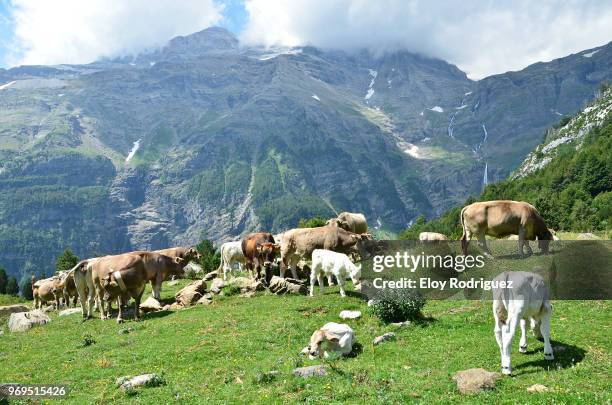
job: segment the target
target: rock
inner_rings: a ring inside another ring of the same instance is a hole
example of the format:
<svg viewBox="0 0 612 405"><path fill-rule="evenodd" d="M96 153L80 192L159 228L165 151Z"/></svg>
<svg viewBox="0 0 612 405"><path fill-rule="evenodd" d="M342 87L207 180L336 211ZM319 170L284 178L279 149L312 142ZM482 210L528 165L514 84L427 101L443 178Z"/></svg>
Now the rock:
<svg viewBox="0 0 612 405"><path fill-rule="evenodd" d="M248 291L241 294L240 293L240 297L247 298L251 298L255 296L256 294L256 292L254 291Z"/></svg>
<svg viewBox="0 0 612 405"><path fill-rule="evenodd" d="M176 302L183 306L187 306L194 305L202 297L206 290L206 282L202 280L198 280L191 283L179 291L175 294Z"/></svg>
<svg viewBox="0 0 612 405"><path fill-rule="evenodd" d="M176 310L183 309L186 307L182 305L179 303L175 302L171 304L169 309L172 310Z"/></svg>
<svg viewBox="0 0 612 405"><path fill-rule="evenodd" d="M518 240L519 236L518 238L518 235L511 235L506 239L509 240Z"/></svg>
<svg viewBox="0 0 612 405"><path fill-rule="evenodd" d="M595 235L591 233L581 233L577 235L576 239L579 240L596 240L601 239Z"/></svg>
<svg viewBox="0 0 612 405"><path fill-rule="evenodd" d="M380 336L376 337L373 341L373 345L378 345L386 341L394 340L397 338L396 337L395 333L391 332L387 332Z"/></svg>
<svg viewBox="0 0 612 405"><path fill-rule="evenodd" d="M59 316L66 316L79 313L80 314L82 314L82 309L80 308L69 308L59 312Z"/></svg>
<svg viewBox="0 0 612 405"><path fill-rule="evenodd" d="M324 366L320 365L312 365L314 366L309 366L297 368L292 371L295 376L306 378L313 376L323 376L327 375L327 370Z"/></svg>
<svg viewBox="0 0 612 405"><path fill-rule="evenodd" d="M486 389L494 389L496 380L500 378L500 374L496 372L489 372L481 368L475 368L457 372L453 377L457 384L459 391L464 394L474 394Z"/></svg>
<svg viewBox="0 0 612 405"><path fill-rule="evenodd" d="M170 304L166 304L162 309L162 310L167 311L172 309L172 306Z"/></svg>
<svg viewBox="0 0 612 405"><path fill-rule="evenodd" d="M389 325L394 326L400 328L405 327L411 325L412 322L408 320L403 322L398 322L392 323Z"/></svg>
<svg viewBox="0 0 612 405"><path fill-rule="evenodd" d="M306 295L308 291L307 285L299 280L297 280L290 278L285 278L285 279L275 276L274 275L270 281L269 288L270 292L274 293L278 295L283 294L297 294Z"/></svg>
<svg viewBox="0 0 612 405"><path fill-rule="evenodd" d="M527 391L533 393L549 392L549 388L541 384L535 384L527 388Z"/></svg>
<svg viewBox="0 0 612 405"><path fill-rule="evenodd" d="M184 268L185 279L186 278L193 278L197 277L201 274L203 274L203 269L201 265L194 263L196 262L190 261Z"/></svg>
<svg viewBox="0 0 612 405"><path fill-rule="evenodd" d="M159 311L163 309L159 301L150 295L145 301L140 304L139 308L144 312L150 312Z"/></svg>
<svg viewBox="0 0 612 405"><path fill-rule="evenodd" d="M340 312L339 317L342 319L359 319L362 315L361 311L353 310L344 310Z"/></svg>
<svg viewBox="0 0 612 405"><path fill-rule="evenodd" d="M208 305L212 304L213 300L213 295L210 293L206 293L196 302L199 304Z"/></svg>
<svg viewBox="0 0 612 405"><path fill-rule="evenodd" d="M245 293L251 291L262 291L266 288L261 281L255 280L245 277L236 277L229 280L227 284L233 286L240 288L241 292Z"/></svg>
<svg viewBox="0 0 612 405"><path fill-rule="evenodd" d="M117 378L116 385L123 389L127 391L133 389L137 387L153 387L165 384L165 380L156 374L144 374L137 376L125 376Z"/></svg>
<svg viewBox="0 0 612 405"><path fill-rule="evenodd" d="M51 318L42 311L40 310L34 310L27 312L11 313L8 323L9 330L12 332L23 332L31 328L36 325L40 325L45 324L51 321Z"/></svg>
<svg viewBox="0 0 612 405"><path fill-rule="evenodd" d="M46 312L45 313L53 311L56 308L52 305L48 305L42 308L42 312Z"/></svg>
<svg viewBox="0 0 612 405"><path fill-rule="evenodd" d="M29 309L26 305L20 304L16 304L14 305L0 306L0 317L5 316L7 316L13 313L21 312L25 312L29 311Z"/></svg>
<svg viewBox="0 0 612 405"><path fill-rule="evenodd" d="M218 273L217 271L213 271L204 275L203 280L205 281L209 281L214 279L217 277Z"/></svg>
<svg viewBox="0 0 612 405"><path fill-rule="evenodd" d="M221 291L221 289L228 285L227 282L222 279L218 278L217 278L213 280L209 291L215 294L219 294Z"/></svg>

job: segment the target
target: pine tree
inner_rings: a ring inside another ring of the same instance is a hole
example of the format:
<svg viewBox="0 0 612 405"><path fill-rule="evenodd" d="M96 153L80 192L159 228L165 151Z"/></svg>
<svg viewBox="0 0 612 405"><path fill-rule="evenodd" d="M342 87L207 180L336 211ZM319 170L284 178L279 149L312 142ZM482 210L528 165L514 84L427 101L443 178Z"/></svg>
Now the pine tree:
<svg viewBox="0 0 612 405"><path fill-rule="evenodd" d="M6 287L8 280L6 272L4 268L0 267L0 294L5 294L6 292Z"/></svg>
<svg viewBox="0 0 612 405"><path fill-rule="evenodd" d="M17 282L16 278L11 276L12 277L9 277L7 282L6 287L5 293L11 295L17 295L19 291L18 283Z"/></svg>
<svg viewBox="0 0 612 405"><path fill-rule="evenodd" d="M78 257L74 255L70 248L66 248L61 255L57 258L56 263L56 272L66 271L72 269L79 261Z"/></svg>

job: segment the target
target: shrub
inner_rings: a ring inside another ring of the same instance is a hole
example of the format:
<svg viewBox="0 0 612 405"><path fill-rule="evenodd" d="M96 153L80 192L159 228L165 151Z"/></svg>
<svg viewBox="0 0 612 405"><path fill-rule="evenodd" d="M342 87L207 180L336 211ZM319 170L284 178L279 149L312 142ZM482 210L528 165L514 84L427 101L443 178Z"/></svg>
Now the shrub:
<svg viewBox="0 0 612 405"><path fill-rule="evenodd" d="M385 323L397 322L401 322L418 319L422 316L421 311L426 302L425 298L418 292L404 289L388 289L382 291L376 298L374 303L370 308L372 313Z"/></svg>
<svg viewBox="0 0 612 405"><path fill-rule="evenodd" d="M240 287L236 285L231 284L222 288L223 296L230 296L237 295L241 293L241 289Z"/></svg>

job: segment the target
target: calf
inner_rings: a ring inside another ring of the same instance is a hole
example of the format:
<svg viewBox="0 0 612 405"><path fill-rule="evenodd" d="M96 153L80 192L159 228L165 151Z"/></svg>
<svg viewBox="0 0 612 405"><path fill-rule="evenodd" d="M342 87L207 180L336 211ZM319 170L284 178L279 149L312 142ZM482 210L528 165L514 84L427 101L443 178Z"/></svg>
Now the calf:
<svg viewBox="0 0 612 405"><path fill-rule="evenodd" d="M549 361L554 359L553 352L550 342L550 320L552 312L552 307L549 301L548 289L542 277L534 273L518 271L520 272L505 272L497 276L493 282L505 282L505 289L500 286L493 289L493 313L495 320L495 326L494 331L496 340L501 352L501 365L503 374L511 375L511 363L510 358L512 341L518 324L520 323L521 333L519 351L523 353L527 351L526 321L529 320L536 336L541 336L544 341L544 358Z"/></svg>
<svg viewBox="0 0 612 405"><path fill-rule="evenodd" d="M242 252L245 258L246 267L254 279L261 279L261 268L264 267L265 271L265 282L269 283L271 276L271 267L277 252L281 247L276 244L272 234L264 232L250 234L241 241Z"/></svg>
<svg viewBox="0 0 612 405"><path fill-rule="evenodd" d="M314 332L310 339L309 345L302 350L302 353L308 354L310 359L322 356L327 359L333 351L342 355L347 355L351 353L354 339L354 331L347 325L330 322Z"/></svg>
<svg viewBox="0 0 612 405"><path fill-rule="evenodd" d="M346 297L344 286L347 276L350 276L355 288L360 288L358 285L361 274L361 264L356 265L350 260L348 256L344 254L322 249L315 249L312 253L312 266L310 280L310 296L314 296L314 289L315 283L318 279L321 295L324 291L323 280L323 275L327 276L329 285L333 285L333 275L337 279L340 290L341 297Z"/></svg>
<svg viewBox="0 0 612 405"><path fill-rule="evenodd" d="M233 264L237 263L240 266L245 264L245 257L243 253L241 241L237 241L233 242L227 242L222 245L220 249L221 262L218 270L217 271L218 277L220 276L222 271L224 281L227 280L230 271L231 271Z"/></svg>
<svg viewBox="0 0 612 405"><path fill-rule="evenodd" d="M73 301L73 306L77 306L78 293L75 282L74 277L74 272L72 269L71 271L63 272L59 275L58 281L55 286L54 293L58 295L63 297L65 306L69 308L71 297Z"/></svg>
<svg viewBox="0 0 612 405"><path fill-rule="evenodd" d="M59 300L61 296L60 294L56 294L56 287L59 281L59 276L54 276L49 278L36 281L33 275L32 278L32 288L34 304L34 308L42 309L43 305L49 302L55 302L55 308L59 309L60 304Z"/></svg>

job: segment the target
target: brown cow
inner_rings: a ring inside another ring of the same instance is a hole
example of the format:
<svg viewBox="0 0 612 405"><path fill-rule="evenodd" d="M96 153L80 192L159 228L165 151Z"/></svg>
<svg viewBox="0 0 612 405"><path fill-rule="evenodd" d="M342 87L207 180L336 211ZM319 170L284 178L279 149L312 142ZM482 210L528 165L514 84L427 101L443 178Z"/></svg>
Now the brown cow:
<svg viewBox="0 0 612 405"><path fill-rule="evenodd" d="M470 204L462 209L460 218L463 229L463 234L461 238L461 246L463 254L467 256L467 249L469 241L473 235L477 235L479 246L489 255L491 254L486 244L485 234L499 238L514 234L519 236L518 246L520 254L524 255L523 248L525 244L530 254L532 253L530 246L524 241L538 239L540 250L544 253L548 253L549 241L554 238L535 207L525 202L509 201L486 201Z"/></svg>
<svg viewBox="0 0 612 405"><path fill-rule="evenodd" d="M326 224L331 226L335 226L354 233L361 234L368 232L368 227L366 219L364 215L360 213L341 212L336 218L329 219Z"/></svg>
<svg viewBox="0 0 612 405"><path fill-rule="evenodd" d="M173 258L179 257L185 261L185 263L189 263L190 261L197 260L201 259L202 256L195 248L175 247L174 248L170 248L153 251L157 253Z"/></svg>
<svg viewBox="0 0 612 405"><path fill-rule="evenodd" d="M359 241L371 239L371 235L367 234L356 234L335 226L324 226L313 228L299 228L290 230L284 233L281 245L281 253L280 276L284 278L287 267L291 268L292 276L297 279L297 272L296 267L298 262L303 259L310 260L313 250L318 249L324 249L347 254L356 252L355 247Z"/></svg>
<svg viewBox="0 0 612 405"><path fill-rule="evenodd" d="M160 274L167 273L181 273L185 264L185 260L179 257L171 258L164 255L153 253L144 253L140 252L136 254L130 254L131 260L123 267L117 270L111 270L111 272L102 278L101 285L104 292L103 299L108 303L115 299L119 299L119 307L117 321L119 323L123 322L122 311L122 306L126 304L124 295L135 299L135 304L134 319L139 321L139 308L142 295L145 289L146 283L159 277Z"/></svg>
<svg viewBox="0 0 612 405"><path fill-rule="evenodd" d="M55 290L60 277L56 276L36 281L34 276L32 276L32 288L34 303L34 308L42 309L42 306L48 302L55 302L55 308L59 309L60 304L59 300L60 298L60 294L56 294Z"/></svg>
<svg viewBox="0 0 612 405"><path fill-rule="evenodd" d="M243 254L245 258L245 266L253 278L257 280L261 279L261 270L262 264L265 269L265 283L268 284L272 276L271 271L271 266L274 261L275 256L281 246L276 244L272 234L265 232L248 234L242 241L241 245Z"/></svg>
<svg viewBox="0 0 612 405"><path fill-rule="evenodd" d="M68 307L70 306L70 299L73 298L73 306L77 306L78 293L75 282L74 277L74 271L71 270L66 272L62 272L59 276L58 281L55 286L54 293L59 296L63 297L65 306Z"/></svg>

